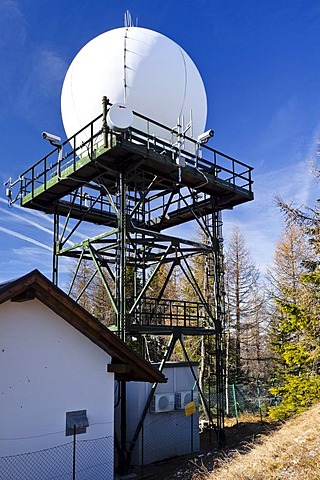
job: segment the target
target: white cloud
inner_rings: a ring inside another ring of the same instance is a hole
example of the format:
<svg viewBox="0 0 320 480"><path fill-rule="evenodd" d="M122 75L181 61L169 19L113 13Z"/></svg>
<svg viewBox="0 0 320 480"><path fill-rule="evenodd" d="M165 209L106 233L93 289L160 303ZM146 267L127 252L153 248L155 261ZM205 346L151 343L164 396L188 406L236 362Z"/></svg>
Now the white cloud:
<svg viewBox="0 0 320 480"><path fill-rule="evenodd" d="M44 104L44 100L57 103L59 104L59 99L65 73L67 69L67 64L63 58L56 52L45 47L41 46L34 50L30 58L30 66L24 82L24 85L20 92L18 104L19 108L19 112L30 118L33 114L36 115L35 105L39 103ZM38 120L39 117L34 118Z"/></svg>
<svg viewBox="0 0 320 480"><path fill-rule="evenodd" d="M291 142L293 136L297 131L299 127L299 122L297 122L297 101L295 98L291 98L284 105L280 106L273 116L267 127L263 132L263 146L268 148L268 149L276 147L281 144L289 138Z"/></svg>
<svg viewBox="0 0 320 480"><path fill-rule="evenodd" d="M46 97L51 96L53 91L61 90L62 82L68 66L65 60L57 54L59 53L44 48L35 52L33 58L33 65L32 78L40 92Z"/></svg>
<svg viewBox="0 0 320 480"><path fill-rule="evenodd" d="M43 251L43 246L40 246L40 248L36 246L27 246L29 245L18 248L14 248L13 247L12 252L17 259L24 259L28 258L28 263L38 263L47 264L48 260L51 260L51 248L49 253ZM33 267L31 268L35 268L37 267ZM51 268L51 263L50 266Z"/></svg>
<svg viewBox="0 0 320 480"><path fill-rule="evenodd" d="M236 222L245 238L253 258L263 272L272 261L275 243L280 237L284 223L283 218L276 203L275 196L280 195L287 203L292 203L297 207L313 204L317 193L317 183L315 178L308 166L308 162L300 161L299 163L293 164L256 175L254 184L255 200L247 204L241 205L235 208L233 212L226 212L224 215L224 230L226 239L230 238L233 225Z"/></svg>
<svg viewBox="0 0 320 480"><path fill-rule="evenodd" d="M30 215L37 217L38 220L41 219L48 221L52 224L53 224L53 218L46 214L40 211L32 210L27 210L26 208L22 207L17 203L15 203L14 206L7 208L13 208L13 210L16 210L22 213L22 212L27 213ZM4 204L8 206L8 200L6 199L0 198L0 203Z"/></svg>
<svg viewBox="0 0 320 480"><path fill-rule="evenodd" d="M53 235L53 226L54 224L53 215L46 214L40 211L29 209L22 207L16 202L12 207L4 208L0 208L1 217L0 218L0 222L6 227L13 224L18 228L23 228L27 224L34 228L32 237L41 231L48 234ZM83 240L90 236L89 230L88 226L88 234L83 233L76 231L73 233L73 237L77 237ZM4 199L0 198L0 202L8 206L8 201ZM70 226L66 229L66 233L70 232L72 227ZM51 228L43 225L45 223L50 224ZM67 241L69 245L75 242ZM62 222L60 225L60 230L62 230ZM90 230L92 234L92 228Z"/></svg>
<svg viewBox="0 0 320 480"><path fill-rule="evenodd" d="M20 8L20 3L15 0L0 0L0 48L10 48L20 46L24 43L26 37L26 33L27 25L26 19Z"/></svg>
<svg viewBox="0 0 320 480"><path fill-rule="evenodd" d="M312 161L315 157L316 142L320 137L320 123L307 125L301 120L301 107L299 99L291 98L276 111L255 145L253 156L258 159L258 165L253 172L253 188L255 199L251 202L236 207L233 212L224 212L224 231L226 239L230 237L233 224L237 223L246 240L247 245L251 250L253 258L263 271L273 260L273 255L275 243L281 236L284 220L274 198L278 195L286 202L292 204L297 208L314 205L319 195L317 181L311 167Z"/></svg>
<svg viewBox="0 0 320 480"><path fill-rule="evenodd" d="M0 0L0 82L1 86L0 93L0 102L1 106L0 113L0 121L7 121L7 117L10 116L11 111L15 104L16 98L14 91L24 73L24 69L21 63L21 59L20 52L24 50L27 36L27 23L25 17L20 8L18 0Z"/></svg>
<svg viewBox="0 0 320 480"><path fill-rule="evenodd" d="M37 269L49 277L51 276L52 264L52 256L50 252L34 245L28 246L23 246L23 244L17 248L13 248L5 252L5 256L1 255L2 261L0 261L0 283L9 280L19 277L35 269Z"/></svg>
<svg viewBox="0 0 320 480"><path fill-rule="evenodd" d="M18 214L20 213L15 213L11 210L6 210L0 207L0 212L1 212L16 220L20 223L24 223L22 222L29 224L37 229L49 234L52 235L52 229L47 229L49 228L44 227L37 222L33 220L31 220L24 215Z"/></svg>
<svg viewBox="0 0 320 480"><path fill-rule="evenodd" d="M41 247L47 250L51 251L52 249L47 245L35 239L22 234L16 231L3 227L0 226L0 231L8 235L25 241Z"/></svg>

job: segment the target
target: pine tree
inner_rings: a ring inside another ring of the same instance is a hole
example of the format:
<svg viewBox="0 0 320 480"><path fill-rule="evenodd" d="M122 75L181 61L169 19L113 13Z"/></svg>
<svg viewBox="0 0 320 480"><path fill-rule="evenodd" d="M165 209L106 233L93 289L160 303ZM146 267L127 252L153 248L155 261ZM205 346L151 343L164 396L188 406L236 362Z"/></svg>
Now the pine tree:
<svg viewBox="0 0 320 480"><path fill-rule="evenodd" d="M297 225L289 223L286 227L283 237L277 246L275 254L274 285L275 301L278 308L273 324L273 333L272 344L277 360L275 366L275 376L277 384L270 391L281 399L280 405L270 408L270 416L279 419L283 419L300 412L319 399L320 395L320 367L319 363L320 355L320 310L319 306L320 284L320 276L319 269L314 267L314 262L316 258L317 238Z"/></svg>
<svg viewBox="0 0 320 480"><path fill-rule="evenodd" d="M279 376L280 366L285 364L282 354L282 347L285 343L293 340L292 336L285 332L281 327L285 317L280 305L287 303L297 304L302 287L300 277L305 270L303 266L303 261L306 257L308 243L302 229L293 223L289 223L286 227L281 238L276 244L274 255L274 263L268 272L269 288L270 295L274 302L271 320L270 341L272 349L276 356L276 367L277 376Z"/></svg>

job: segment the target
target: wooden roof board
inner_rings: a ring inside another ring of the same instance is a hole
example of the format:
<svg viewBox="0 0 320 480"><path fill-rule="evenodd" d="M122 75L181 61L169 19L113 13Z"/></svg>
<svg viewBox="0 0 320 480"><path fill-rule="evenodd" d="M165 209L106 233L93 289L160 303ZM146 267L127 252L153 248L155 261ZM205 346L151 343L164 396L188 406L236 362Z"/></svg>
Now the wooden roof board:
<svg viewBox="0 0 320 480"><path fill-rule="evenodd" d="M165 377L148 362L140 357L121 340L106 327L49 280L37 270L34 270L24 276L14 280L0 284L0 305L6 301L21 301L36 298L88 338L112 357L112 362L117 364L122 363L130 367L130 373L126 372L126 375L114 374L118 380L124 379L130 381L139 381L163 383L166 381Z"/></svg>

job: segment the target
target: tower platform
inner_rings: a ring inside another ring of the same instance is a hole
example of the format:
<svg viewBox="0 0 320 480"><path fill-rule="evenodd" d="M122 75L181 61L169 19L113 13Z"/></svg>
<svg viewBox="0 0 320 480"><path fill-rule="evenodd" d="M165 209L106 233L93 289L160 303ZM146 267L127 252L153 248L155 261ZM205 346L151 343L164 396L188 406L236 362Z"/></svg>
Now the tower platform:
<svg viewBox="0 0 320 480"><path fill-rule="evenodd" d="M60 215L106 226L115 226L117 220L114 210L110 205L110 195L116 195L116 184L120 173L125 174L127 189L132 197L132 210L142 196L145 210L142 216L136 215L136 224L144 228L158 231L193 220L195 214L200 217L207 215L212 211L213 207L217 210L231 209L235 206L253 200L251 172L253 168L225 154L206 146L200 146L190 138L184 137L184 142L188 143L188 151L176 146L146 133L132 128L123 133L115 133L106 127L107 131L103 136L101 130L91 136L86 144L77 145L77 135L65 142L22 174L20 178L20 202L23 207L40 210L46 213L56 212ZM94 132L93 122L87 128ZM130 215L130 201L127 211ZM70 150L70 143L75 147Z"/></svg>

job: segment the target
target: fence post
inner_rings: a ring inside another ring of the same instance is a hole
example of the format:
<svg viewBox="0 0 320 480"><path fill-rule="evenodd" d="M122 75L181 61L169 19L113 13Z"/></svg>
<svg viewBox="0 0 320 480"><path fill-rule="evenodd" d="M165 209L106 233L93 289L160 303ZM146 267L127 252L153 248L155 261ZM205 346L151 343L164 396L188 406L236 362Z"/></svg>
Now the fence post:
<svg viewBox="0 0 320 480"><path fill-rule="evenodd" d="M75 480L76 478L76 425L74 425L73 442L73 474L72 479Z"/></svg>
<svg viewBox="0 0 320 480"><path fill-rule="evenodd" d="M192 413L191 418L191 454L193 451L194 440L193 436L194 438L193 425L193 419L194 415ZM193 398L193 389L191 389L191 403L194 399Z"/></svg>
<svg viewBox="0 0 320 480"><path fill-rule="evenodd" d="M260 420L262 423L263 419L262 410L261 404L260 393L260 388L259 381L257 378L257 393L258 401L258 405L260 416Z"/></svg>
<svg viewBox="0 0 320 480"><path fill-rule="evenodd" d="M141 479L144 479L144 421L142 422L141 433Z"/></svg>
<svg viewBox="0 0 320 480"><path fill-rule="evenodd" d="M208 398L209 410L211 413L211 371L208 377ZM211 434L212 430L210 427L209 432L209 439L210 447L212 444L212 436Z"/></svg>
<svg viewBox="0 0 320 480"><path fill-rule="evenodd" d="M235 385L233 382L232 387L233 398L234 404L234 409L236 418L237 426L239 422L238 421L238 413L237 402L235 389Z"/></svg>

